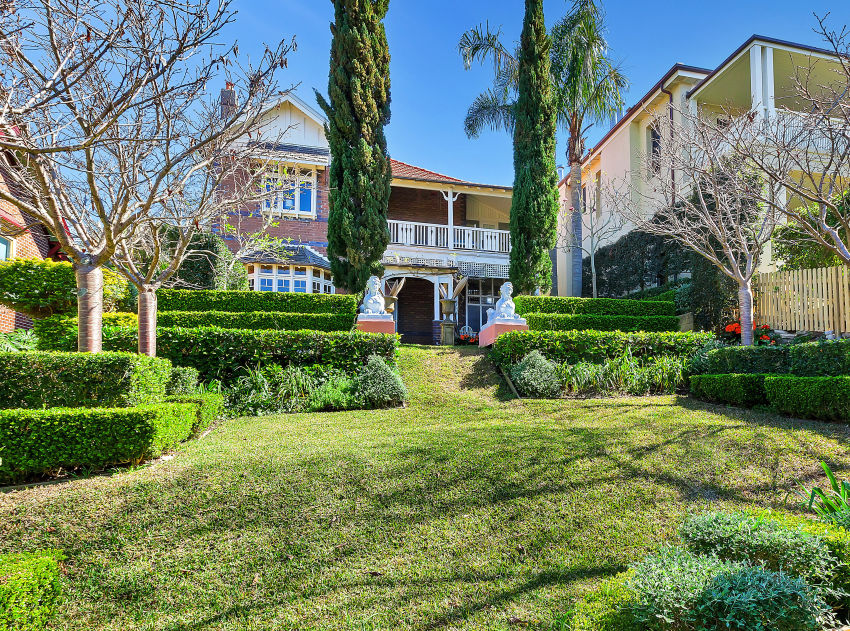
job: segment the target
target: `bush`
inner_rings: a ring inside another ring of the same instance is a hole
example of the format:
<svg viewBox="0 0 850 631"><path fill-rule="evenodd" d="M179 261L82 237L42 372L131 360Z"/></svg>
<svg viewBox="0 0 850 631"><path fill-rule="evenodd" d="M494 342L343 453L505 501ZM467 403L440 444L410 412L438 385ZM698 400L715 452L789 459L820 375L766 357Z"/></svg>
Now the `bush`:
<svg viewBox="0 0 850 631"><path fill-rule="evenodd" d="M317 294L287 293L240 291L201 291L162 289L157 292L159 309L164 312L180 311L201 312L209 311L246 313L259 311L293 313L313 313L356 314L358 301L356 295L342 294L331 295Z"/></svg>
<svg viewBox="0 0 850 631"><path fill-rule="evenodd" d="M187 256L172 279L175 284L190 285L193 289L208 290L229 290L248 291L247 273L244 265L234 261L235 257L225 242L219 235L209 232L201 232L193 237L187 250Z"/></svg>
<svg viewBox="0 0 850 631"><path fill-rule="evenodd" d="M710 333L677 332L635 333L587 331L525 331L507 333L499 336L493 346L490 356L494 362L504 367L514 364L533 350L538 350L548 359L557 363L577 363L581 361L599 363L622 356L628 349L636 359L655 356L689 357L694 354L713 337Z"/></svg>
<svg viewBox="0 0 850 631"><path fill-rule="evenodd" d="M530 313L523 316L527 321L531 331L569 331L576 330L583 331L587 330L602 331L623 331L627 332L636 331L679 331L679 319L675 316L623 316L601 315L570 315L543 313Z"/></svg>
<svg viewBox="0 0 850 631"><path fill-rule="evenodd" d="M630 574L626 572L604 582L599 589L592 592L578 602L568 616L568 621L566 627L570 631L641 631L629 607L635 599L635 593L626 587L626 583Z"/></svg>
<svg viewBox="0 0 850 631"><path fill-rule="evenodd" d="M306 404L308 410L316 412L345 410L361 408L362 404L355 391L355 384L353 379L347 375L340 373L336 373L327 377L324 382L311 393Z"/></svg>
<svg viewBox="0 0 850 631"><path fill-rule="evenodd" d="M21 352L35 350L36 348L37 338L31 330L19 329L8 333L0 333L0 353L13 352Z"/></svg>
<svg viewBox="0 0 850 631"><path fill-rule="evenodd" d="M708 358L710 352L717 349L726 347L725 343L719 340L711 339L697 352L687 359L685 369L687 375L697 375L709 373L713 365Z"/></svg>
<svg viewBox="0 0 850 631"><path fill-rule="evenodd" d="M0 469L0 481L12 481L65 469L73 469L81 467L98 469L111 465L138 462L159 455L189 437L197 420L196 405L168 403L130 408L62 408L31 410L25 409L0 410L0 443L3 447Z"/></svg>
<svg viewBox="0 0 850 631"><path fill-rule="evenodd" d="M161 402L171 374L171 364L167 360L126 353L101 353L97 354L26 352L0 354L0 408L89 407L127 407Z"/></svg>
<svg viewBox="0 0 850 631"><path fill-rule="evenodd" d="M790 372L788 346L728 346L708 352L706 373L717 374L735 373L740 374L786 374Z"/></svg>
<svg viewBox="0 0 850 631"><path fill-rule="evenodd" d="M569 315L593 315L616 316L671 316L675 315L672 299L668 302L655 300L648 301L606 298L592 298L533 296L521 295L514 299L517 313L521 315L543 313Z"/></svg>
<svg viewBox="0 0 850 631"><path fill-rule="evenodd" d="M801 377L786 375L774 375L765 379L765 389L768 402L778 411L797 417L834 421L850 421L850 376L832 377Z"/></svg>
<svg viewBox="0 0 850 631"><path fill-rule="evenodd" d="M407 400L408 396L407 390L399 375L379 355L373 355L368 358L366 365L359 371L354 379L354 389L357 396L367 409L375 409L400 406Z"/></svg>
<svg viewBox="0 0 850 631"><path fill-rule="evenodd" d="M283 313L258 311L249 313L208 311L206 312L160 312L157 317L157 325L163 327L180 327L191 328L213 326L228 329L259 330L306 330L329 331L349 331L354 327L355 313Z"/></svg>
<svg viewBox="0 0 850 631"><path fill-rule="evenodd" d="M524 396L535 398L555 398L561 395L562 389L560 378L558 377L556 365L545 358L540 352L535 350L530 353L521 361L512 367L510 371L511 378L519 391Z"/></svg>
<svg viewBox="0 0 850 631"><path fill-rule="evenodd" d="M174 403L191 404L195 406L196 412L196 418L190 434L195 436L201 433L211 426L212 423L224 416L224 396L220 394L209 392L196 394L186 395L174 395L166 397L166 402Z"/></svg>
<svg viewBox="0 0 850 631"><path fill-rule="evenodd" d="M32 259L10 259L0 262L0 304L36 319L74 312L77 306L77 290L75 273L71 263ZM129 290L129 286L126 280L114 271L103 268L104 286L103 293L104 311L112 311L126 300Z"/></svg>
<svg viewBox="0 0 850 631"><path fill-rule="evenodd" d="M809 377L850 375L850 340L836 340L811 343L790 345L788 349L790 364L790 372L796 375Z"/></svg>
<svg viewBox="0 0 850 631"><path fill-rule="evenodd" d="M76 316L58 315L33 321L33 329L37 338L37 348L41 350L72 351L77 350L77 320ZM119 312L103 313L102 323L104 327L116 326L127 327L138 327L138 318L135 313Z"/></svg>
<svg viewBox="0 0 850 631"><path fill-rule="evenodd" d="M197 393L199 382L199 372L194 368L190 367L174 366L171 371L169 382L166 386L166 395L191 395Z"/></svg>
<svg viewBox="0 0 850 631"><path fill-rule="evenodd" d="M275 364L245 370L226 392L227 407L233 414L241 416L257 416L305 410L308 398L316 387L314 378L302 368L294 366L283 367Z"/></svg>
<svg viewBox="0 0 850 631"><path fill-rule="evenodd" d="M750 407L767 403L767 395L765 389L765 380L770 375L758 374L709 374L707 375L694 375L690 377L690 389L693 396L700 399L726 403L741 407Z"/></svg>
<svg viewBox="0 0 850 631"><path fill-rule="evenodd" d="M684 361L680 358L662 356L649 358L643 362L636 359L628 352L620 357L601 364L582 362L573 365L567 364L560 365L558 372L560 379L568 393L578 396L611 395L622 393L638 395L673 393L684 385Z"/></svg>
<svg viewBox="0 0 850 631"><path fill-rule="evenodd" d="M59 551L40 551L42 552L0 555L0 628L4 631L44 631L55 614L61 593L61 587L59 579L59 563L64 557Z"/></svg>

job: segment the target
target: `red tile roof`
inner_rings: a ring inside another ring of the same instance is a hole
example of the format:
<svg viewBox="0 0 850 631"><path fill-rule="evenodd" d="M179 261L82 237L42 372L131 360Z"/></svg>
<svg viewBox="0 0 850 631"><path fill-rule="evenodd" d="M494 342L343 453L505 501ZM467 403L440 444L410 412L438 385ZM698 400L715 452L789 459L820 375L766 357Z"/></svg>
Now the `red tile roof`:
<svg viewBox="0 0 850 631"><path fill-rule="evenodd" d="M393 159L391 159L391 167L393 177L404 179L412 179L433 182L458 183L467 183L461 180L412 165Z"/></svg>

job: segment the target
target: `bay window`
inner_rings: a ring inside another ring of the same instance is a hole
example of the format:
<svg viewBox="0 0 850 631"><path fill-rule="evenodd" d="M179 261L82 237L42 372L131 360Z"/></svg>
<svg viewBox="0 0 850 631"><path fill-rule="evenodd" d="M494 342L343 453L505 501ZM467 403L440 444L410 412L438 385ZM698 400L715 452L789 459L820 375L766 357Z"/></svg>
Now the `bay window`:
<svg viewBox="0 0 850 631"><path fill-rule="evenodd" d="M330 272L321 268L308 266L296 266L281 264L263 264L261 265L248 265L246 269L249 280L249 290L253 290L286 293L312 293L335 294L335 289Z"/></svg>

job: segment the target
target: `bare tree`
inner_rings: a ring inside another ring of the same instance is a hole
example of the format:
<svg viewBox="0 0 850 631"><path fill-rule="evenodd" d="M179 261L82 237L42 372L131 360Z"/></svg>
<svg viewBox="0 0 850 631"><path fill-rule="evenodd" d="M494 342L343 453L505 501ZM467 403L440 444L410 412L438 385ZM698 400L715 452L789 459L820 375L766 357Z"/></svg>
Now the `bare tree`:
<svg viewBox="0 0 850 631"><path fill-rule="evenodd" d="M16 206L53 233L76 268L78 286L79 350L95 352L101 350L102 268L119 250L126 251L145 232L155 234L155 217L173 218L174 209L197 174L210 170L235 142L254 139L262 110L275 90L274 72L285 64L290 45L282 43L266 49L256 64L240 65L237 44L223 44L223 30L235 19L228 0L200 0L189 4L150 0L23 0L3 5L0 20L0 84L0 148L15 158L0 164L16 191L0 191L0 199ZM242 99L216 116L217 104L210 98L206 87L222 74L233 82Z"/></svg>

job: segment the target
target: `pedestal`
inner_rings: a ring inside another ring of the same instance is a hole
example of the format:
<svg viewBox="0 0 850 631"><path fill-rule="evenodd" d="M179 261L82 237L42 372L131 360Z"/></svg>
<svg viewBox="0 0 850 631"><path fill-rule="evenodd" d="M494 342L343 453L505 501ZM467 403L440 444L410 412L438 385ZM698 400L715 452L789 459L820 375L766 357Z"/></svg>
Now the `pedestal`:
<svg viewBox="0 0 850 631"><path fill-rule="evenodd" d="M358 331L369 333L396 334L396 326L392 314L376 315L368 315L360 314L357 318L356 327Z"/></svg>
<svg viewBox="0 0 850 631"><path fill-rule="evenodd" d="M441 323L441 339L440 344L443 346L453 346L455 343L455 332L456 334L455 322L446 320Z"/></svg>
<svg viewBox="0 0 850 631"><path fill-rule="evenodd" d="M529 329L525 319L502 320L496 319L496 320L484 326L479 333L479 347L491 346L500 334L516 331L525 331Z"/></svg>

